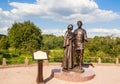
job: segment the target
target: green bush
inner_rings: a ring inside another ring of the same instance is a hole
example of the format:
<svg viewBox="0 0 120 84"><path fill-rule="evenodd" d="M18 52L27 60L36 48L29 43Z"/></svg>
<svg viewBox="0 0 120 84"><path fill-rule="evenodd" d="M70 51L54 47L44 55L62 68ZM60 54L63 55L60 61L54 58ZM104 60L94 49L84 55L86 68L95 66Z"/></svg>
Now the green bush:
<svg viewBox="0 0 120 84"><path fill-rule="evenodd" d="M0 64L1 66L2 62L3 55L0 54Z"/></svg>
<svg viewBox="0 0 120 84"><path fill-rule="evenodd" d="M50 50L48 56L49 54L49 62L62 62L62 60L64 53L63 49L53 49L55 50Z"/></svg>

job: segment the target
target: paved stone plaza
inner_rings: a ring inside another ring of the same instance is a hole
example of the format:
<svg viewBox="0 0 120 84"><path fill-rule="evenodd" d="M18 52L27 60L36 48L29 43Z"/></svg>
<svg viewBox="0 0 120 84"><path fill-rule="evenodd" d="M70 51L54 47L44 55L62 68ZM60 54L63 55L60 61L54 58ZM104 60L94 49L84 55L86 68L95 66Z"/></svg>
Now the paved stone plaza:
<svg viewBox="0 0 120 84"><path fill-rule="evenodd" d="M44 68L44 76L45 84L120 84L120 66L118 66L108 65L110 66L104 65L105 66L101 65L99 66L97 65L96 64L94 68L90 66L89 68L94 71L96 75L95 78L94 78L91 80L83 82L71 82L60 80L55 78L51 78L50 76L51 72L52 69L56 68L60 68L60 67L59 63L58 65L53 65L54 64L50 65L45 65ZM34 66L20 67L5 68L1 68L0 71L0 84L36 84L37 69L37 65Z"/></svg>

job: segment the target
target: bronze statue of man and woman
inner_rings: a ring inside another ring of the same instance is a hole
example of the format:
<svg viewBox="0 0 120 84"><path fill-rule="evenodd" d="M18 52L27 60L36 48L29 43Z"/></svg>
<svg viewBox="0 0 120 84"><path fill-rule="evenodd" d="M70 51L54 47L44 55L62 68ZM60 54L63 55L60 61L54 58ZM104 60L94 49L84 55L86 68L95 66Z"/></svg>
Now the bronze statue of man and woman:
<svg viewBox="0 0 120 84"><path fill-rule="evenodd" d="M77 21L78 28L73 32L72 33L73 27L73 25L71 24L69 24L66 32L65 32L63 45L64 51L64 53L62 65L63 71L67 71L73 69L75 66L75 62L73 61L76 61L76 65L80 66L79 67L79 69L81 73L85 71L84 70L82 67L83 61L84 47L84 42L87 41L85 42L89 41L87 39L86 29L85 31L82 27L82 24L83 26L82 21Z"/></svg>

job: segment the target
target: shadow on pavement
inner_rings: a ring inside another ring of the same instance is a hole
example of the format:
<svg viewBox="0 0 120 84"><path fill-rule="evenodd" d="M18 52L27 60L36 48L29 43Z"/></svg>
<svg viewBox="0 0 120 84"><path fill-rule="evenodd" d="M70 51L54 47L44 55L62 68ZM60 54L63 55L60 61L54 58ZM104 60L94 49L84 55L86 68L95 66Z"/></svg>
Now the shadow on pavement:
<svg viewBox="0 0 120 84"><path fill-rule="evenodd" d="M50 74L50 76L44 80L44 82L45 84L53 78Z"/></svg>

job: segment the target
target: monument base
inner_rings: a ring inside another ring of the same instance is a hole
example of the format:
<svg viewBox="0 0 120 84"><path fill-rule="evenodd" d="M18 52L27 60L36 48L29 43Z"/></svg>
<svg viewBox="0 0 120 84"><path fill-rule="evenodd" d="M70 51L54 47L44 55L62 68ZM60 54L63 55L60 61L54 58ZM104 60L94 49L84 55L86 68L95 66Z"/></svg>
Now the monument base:
<svg viewBox="0 0 120 84"><path fill-rule="evenodd" d="M95 76L95 74L92 70L85 68L83 73L80 73L78 68L71 70L64 72L66 71L62 71L62 69L52 69L52 77L54 77L58 79L67 81L76 82L81 82L90 80L94 78Z"/></svg>
<svg viewBox="0 0 120 84"><path fill-rule="evenodd" d="M38 84L46 84L44 82L42 83L35 83Z"/></svg>

